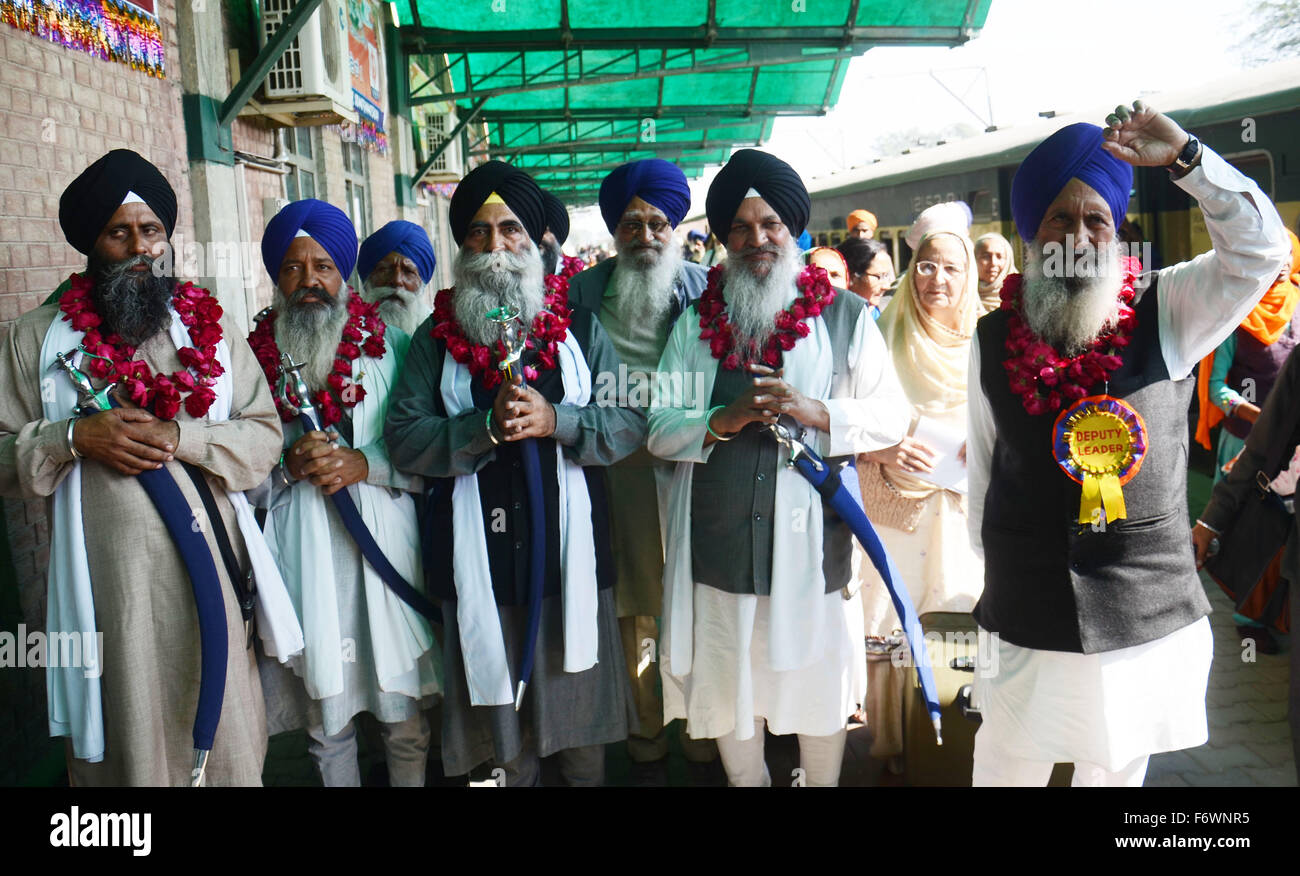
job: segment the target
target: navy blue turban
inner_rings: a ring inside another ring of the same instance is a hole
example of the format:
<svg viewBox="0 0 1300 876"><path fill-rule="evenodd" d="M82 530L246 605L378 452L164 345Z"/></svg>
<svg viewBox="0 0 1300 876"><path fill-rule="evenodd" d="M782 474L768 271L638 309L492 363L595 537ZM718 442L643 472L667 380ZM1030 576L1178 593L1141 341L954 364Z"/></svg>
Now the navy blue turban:
<svg viewBox="0 0 1300 876"><path fill-rule="evenodd" d="M452 196L449 208L449 221L457 246L463 245L470 222L489 197L495 192L521 222L535 244L540 243L546 228L546 212L542 190L529 174L504 162L492 160L478 166L461 180Z"/></svg>
<svg viewBox="0 0 1300 876"><path fill-rule="evenodd" d="M305 199L288 204L271 219L263 233L262 250L264 264L273 281L278 279L281 264L298 231L303 231L324 248L347 283L357 259L357 239L352 221L342 210L326 202L315 199Z"/></svg>
<svg viewBox="0 0 1300 876"><path fill-rule="evenodd" d="M542 192L546 221L546 226L555 237L558 243L563 244L567 239L570 228L570 221L567 209L562 201L544 188Z"/></svg>
<svg viewBox="0 0 1300 876"><path fill-rule="evenodd" d="M675 229L690 209L691 195L685 175L674 163L658 158L630 162L615 169L600 183L599 204L603 219L612 234L631 200L638 197L662 211Z"/></svg>
<svg viewBox="0 0 1300 876"><path fill-rule="evenodd" d="M414 262L423 283L428 283L432 278L436 263L436 257L427 233L421 226L404 220L393 220L372 234L361 244L357 258L357 274L364 282L374 270L377 264L391 252L397 252Z"/></svg>
<svg viewBox="0 0 1300 876"><path fill-rule="evenodd" d="M811 209L810 197L800 176L790 165L773 155L755 149L743 149L735 153L710 184L706 202L706 214L711 230L721 240L726 240L736 213L749 190L754 189L779 216L791 235L796 236L805 230Z"/></svg>
<svg viewBox="0 0 1300 876"><path fill-rule="evenodd" d="M1058 130L1035 148L1022 162L1013 179L1011 196L1013 218L1020 237L1027 242L1034 239L1047 209L1071 178L1077 178L1097 191L1110 207L1113 223L1117 227L1124 221L1132 186L1133 172L1132 166L1112 156L1102 148L1102 128L1081 121Z"/></svg>
<svg viewBox="0 0 1300 876"><path fill-rule="evenodd" d="M162 222L170 239L177 217L177 202L175 192L164 176L154 165L134 151L119 148L109 152L94 162L67 186L60 199L59 222L68 242L81 253L89 254L103 229L130 192L134 192Z"/></svg>

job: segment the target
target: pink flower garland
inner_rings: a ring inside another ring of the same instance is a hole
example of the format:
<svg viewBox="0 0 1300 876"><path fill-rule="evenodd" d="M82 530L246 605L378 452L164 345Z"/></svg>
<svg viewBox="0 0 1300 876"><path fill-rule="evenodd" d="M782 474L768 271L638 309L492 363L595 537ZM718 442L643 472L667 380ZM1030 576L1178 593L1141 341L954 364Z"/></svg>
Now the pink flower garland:
<svg viewBox="0 0 1300 876"><path fill-rule="evenodd" d="M1009 356L1003 363L1012 391L1021 397L1025 410L1033 416L1061 410L1061 406L1089 396L1089 388L1108 379L1108 375L1122 366L1122 351L1130 342L1138 321L1131 305L1134 297L1134 283L1141 266L1137 259L1124 256L1121 260L1122 282L1119 297L1119 318L1114 328L1098 337L1084 353L1071 357L1062 356L1050 345L1035 336L1023 319L1020 308L1022 276L1015 273L1006 278L1001 289L1002 309L1010 311L1005 349Z"/></svg>
<svg viewBox="0 0 1300 876"><path fill-rule="evenodd" d="M481 377L485 389L494 389L505 378L497 365L507 354L499 340L491 350L487 345L470 343L456 320L453 302L454 288L440 290L434 298L432 337L444 341L454 360L468 368L472 377ZM536 350L537 365L546 371L557 367L557 345L562 342L571 322L568 295L569 284L566 276L548 275L544 281L548 293L542 310L535 316L526 341L526 349ZM530 381L535 380L539 372L537 367L530 365L523 368L525 378Z"/></svg>
<svg viewBox="0 0 1300 876"><path fill-rule="evenodd" d="M712 354L727 370L736 370L749 361L760 362L774 368L780 367L782 352L792 350L798 340L808 336L810 329L804 320L816 317L835 299L836 291L829 283L826 271L818 266L806 266L795 281L802 294L789 308L776 314L774 331L759 358L755 349L738 350L733 328L728 319L720 282L724 266L718 265L710 269L706 287L697 306L702 339L709 342Z"/></svg>
<svg viewBox="0 0 1300 876"><path fill-rule="evenodd" d="M100 332L101 318L95 310L91 294L93 283L87 276L74 273L69 279L70 287L60 298L59 307L74 330L84 332L82 346L86 352L100 358L87 358L85 368L93 376L120 384L131 401L162 419L174 419L184 401L186 412L196 419L205 416L215 399L214 382L224 371L216 356L216 348L223 335L219 321L224 311L211 293L188 282L178 285L172 297L173 308L187 327L193 346L178 349L178 358L185 367L169 376L152 373L146 363L133 359L137 348L127 345L116 332L105 337Z"/></svg>
<svg viewBox="0 0 1300 876"><path fill-rule="evenodd" d="M353 363L362 353L374 359L382 358L386 350L384 338L386 325L379 316L377 305L363 300L353 292L346 303L349 317L343 328L333 367L327 378L328 389L315 391L312 400L319 414L322 427L328 428L341 421L343 408L350 409L365 398L366 392L362 385L351 380ZM274 334L275 311L271 311L258 324L247 339L263 369L282 421L291 423L296 417L276 391L280 368L280 353Z"/></svg>

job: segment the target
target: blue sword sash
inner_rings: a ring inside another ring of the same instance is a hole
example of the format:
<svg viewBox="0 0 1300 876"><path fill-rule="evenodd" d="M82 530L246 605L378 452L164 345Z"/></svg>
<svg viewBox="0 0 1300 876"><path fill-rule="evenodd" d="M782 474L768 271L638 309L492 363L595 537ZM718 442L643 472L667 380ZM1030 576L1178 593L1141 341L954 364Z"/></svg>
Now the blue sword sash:
<svg viewBox="0 0 1300 876"><path fill-rule="evenodd" d="M827 464L802 442L792 437L784 426L770 430L781 444L791 450L790 463L818 491L824 502L833 508L850 528L884 581L903 627L938 742L942 745L940 710L935 682L922 629L914 605L897 569L866 514L856 493L846 488L839 468Z"/></svg>

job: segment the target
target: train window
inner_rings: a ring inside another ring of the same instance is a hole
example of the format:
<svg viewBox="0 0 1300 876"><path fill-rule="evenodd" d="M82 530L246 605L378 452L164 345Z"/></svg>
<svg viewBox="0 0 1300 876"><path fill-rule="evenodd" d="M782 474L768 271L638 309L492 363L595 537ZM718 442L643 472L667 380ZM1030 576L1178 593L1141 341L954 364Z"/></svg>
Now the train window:
<svg viewBox="0 0 1300 876"><path fill-rule="evenodd" d="M1273 183L1274 177L1272 159L1270 153L1264 150L1254 150L1249 152L1227 155L1223 156L1231 165L1258 184L1260 188L1270 199L1274 199L1274 190Z"/></svg>
<svg viewBox="0 0 1300 876"><path fill-rule="evenodd" d="M975 222L986 222L993 220L993 208L992 195L989 190L985 189L968 193L967 202L971 208Z"/></svg>

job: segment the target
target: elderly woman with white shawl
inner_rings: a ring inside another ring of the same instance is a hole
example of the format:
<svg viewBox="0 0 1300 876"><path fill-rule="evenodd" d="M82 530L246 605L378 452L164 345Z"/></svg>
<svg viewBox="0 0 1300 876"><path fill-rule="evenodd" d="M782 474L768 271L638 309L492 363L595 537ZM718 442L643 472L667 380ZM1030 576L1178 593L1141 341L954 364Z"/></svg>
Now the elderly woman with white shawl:
<svg viewBox="0 0 1300 876"><path fill-rule="evenodd" d="M878 324L912 410L913 428L897 446L856 458L865 507L908 589L918 613L972 611L983 587L983 569L969 542L964 478L957 483L936 471L947 446L948 469L964 470L969 345L982 310L977 285L977 268L964 211L953 204L939 204L922 213L906 237L915 254ZM902 696L911 668L895 667L886 660L870 662L866 714L874 735L873 756L891 759L902 752ZM885 637L901 626L887 591L875 569L859 549L854 564L862 587L867 637ZM919 431L932 437L930 443L916 436Z"/></svg>

